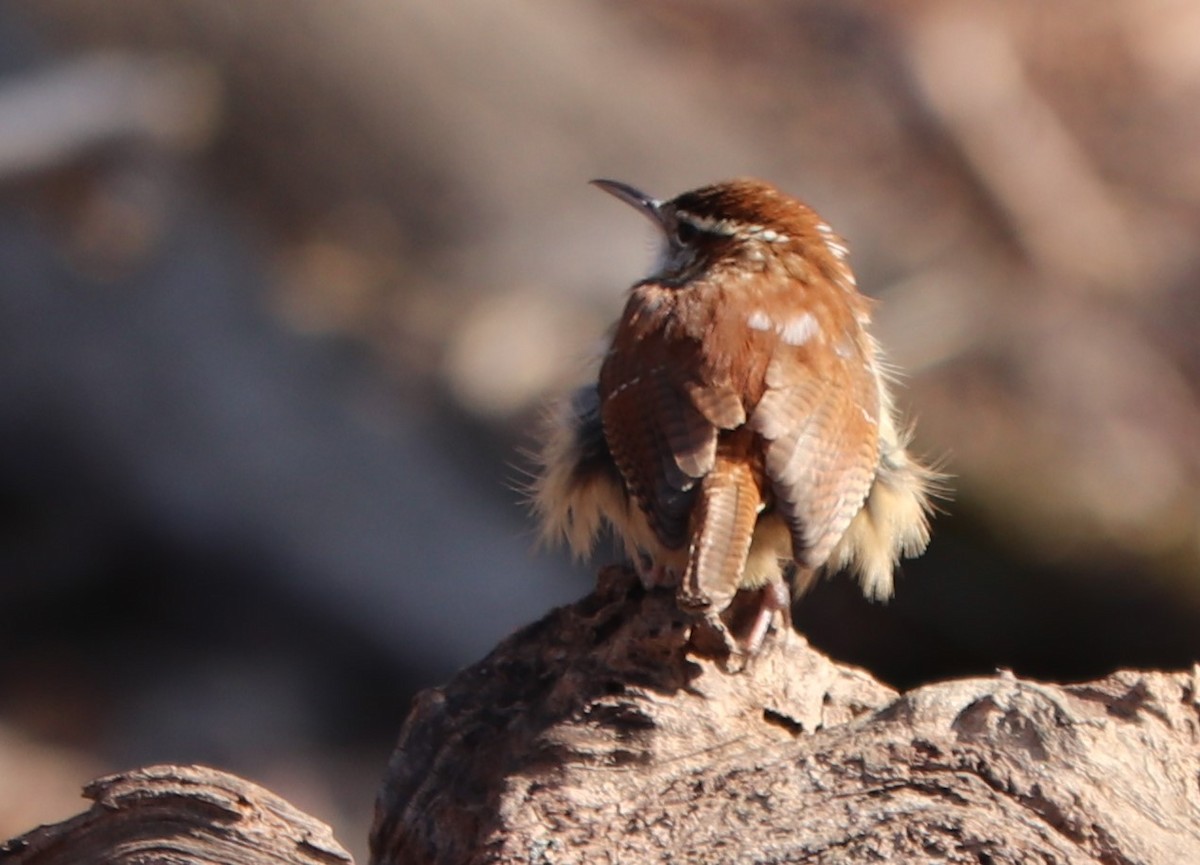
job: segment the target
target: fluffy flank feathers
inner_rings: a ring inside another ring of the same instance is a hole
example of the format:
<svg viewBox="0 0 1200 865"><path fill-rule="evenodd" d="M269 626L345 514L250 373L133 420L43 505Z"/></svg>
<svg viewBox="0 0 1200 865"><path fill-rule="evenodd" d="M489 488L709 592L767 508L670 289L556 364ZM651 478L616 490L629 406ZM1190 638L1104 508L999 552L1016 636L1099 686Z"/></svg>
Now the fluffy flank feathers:
<svg viewBox="0 0 1200 865"><path fill-rule="evenodd" d="M864 594L872 600L888 600L894 593L894 571L901 558L921 555L930 541L929 519L935 509L932 498L946 496L945 474L918 461L907 452L911 431L898 432L888 412L881 427L881 450L879 467L863 507L853 520L825 566L828 571L850 569L858 578Z"/></svg>
<svg viewBox="0 0 1200 865"><path fill-rule="evenodd" d="M534 457L538 467L527 490L530 506L538 521L540 543L550 546L565 541L573 554L581 559L589 555L606 524L621 524L628 509L624 489L605 446L598 411L598 400L594 386L581 388L551 408L544 424L543 447Z"/></svg>

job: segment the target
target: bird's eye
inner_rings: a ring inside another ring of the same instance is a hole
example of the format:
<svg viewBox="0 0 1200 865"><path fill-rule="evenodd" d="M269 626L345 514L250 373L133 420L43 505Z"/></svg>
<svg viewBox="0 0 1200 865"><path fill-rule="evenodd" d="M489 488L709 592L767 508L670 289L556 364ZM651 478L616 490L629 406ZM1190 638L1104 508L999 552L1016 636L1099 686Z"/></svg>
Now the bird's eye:
<svg viewBox="0 0 1200 865"><path fill-rule="evenodd" d="M698 237L700 232L698 228L689 222L683 221L679 221L675 224L673 233L675 242L681 246L688 246L695 242Z"/></svg>

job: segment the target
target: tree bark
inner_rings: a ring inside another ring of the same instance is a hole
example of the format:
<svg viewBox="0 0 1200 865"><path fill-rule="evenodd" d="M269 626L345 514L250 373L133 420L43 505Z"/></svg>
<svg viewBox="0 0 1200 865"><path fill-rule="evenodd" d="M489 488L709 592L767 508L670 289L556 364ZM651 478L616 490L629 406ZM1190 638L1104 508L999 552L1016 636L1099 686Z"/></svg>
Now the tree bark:
<svg viewBox="0 0 1200 865"><path fill-rule="evenodd" d="M732 674L699 650L670 592L644 592L631 573L606 569L595 592L522 630L444 686L421 693L406 721L379 797L371 840L372 862L552 865L592 862L799 863L916 862L1182 865L1200 860L1200 666L1184 673L1122 671L1088 684L1054 685L1020 680L1009 674L933 684L899 695L864 672L832 662L790 631L775 635L745 670ZM43 827L0 847L0 865L70 862L350 863L326 827L264 790L222 773L194 767L157 767L102 779L85 790L96 804L85 814L53 827Z"/></svg>

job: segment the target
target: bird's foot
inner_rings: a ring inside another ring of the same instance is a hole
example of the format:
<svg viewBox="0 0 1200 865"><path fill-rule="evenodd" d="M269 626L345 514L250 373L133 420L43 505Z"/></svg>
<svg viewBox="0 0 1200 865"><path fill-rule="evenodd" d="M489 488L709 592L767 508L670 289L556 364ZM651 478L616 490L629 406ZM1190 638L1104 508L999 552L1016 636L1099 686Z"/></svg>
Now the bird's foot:
<svg viewBox="0 0 1200 865"><path fill-rule="evenodd" d="M757 655L762 648L769 633L776 613L780 614L781 622L780 632L786 636L791 630L791 599L788 586L781 580L774 580L755 592L754 616L744 641L744 651L751 656Z"/></svg>
<svg viewBox="0 0 1200 865"><path fill-rule="evenodd" d="M709 609L699 613L692 635L692 645L701 653L715 658L726 672L734 673L743 671L762 651L771 632L776 614L780 617L779 633L785 636L791 631L790 593L787 585L781 581L775 581L755 591L740 593L724 614L718 614Z"/></svg>

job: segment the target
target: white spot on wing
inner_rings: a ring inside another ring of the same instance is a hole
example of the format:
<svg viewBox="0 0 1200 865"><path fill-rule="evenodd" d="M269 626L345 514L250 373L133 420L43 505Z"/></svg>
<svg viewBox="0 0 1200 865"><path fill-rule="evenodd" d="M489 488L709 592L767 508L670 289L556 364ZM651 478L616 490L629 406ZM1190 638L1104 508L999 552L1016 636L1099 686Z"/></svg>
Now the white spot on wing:
<svg viewBox="0 0 1200 865"><path fill-rule="evenodd" d="M747 321L748 326L753 330L764 331L773 329L773 325L771 320L767 314L761 309L757 309L748 316Z"/></svg>
<svg viewBox="0 0 1200 865"><path fill-rule="evenodd" d="M840 261L845 261L848 256L848 248L840 237L838 237L829 225L822 220L816 227L830 252Z"/></svg>
<svg viewBox="0 0 1200 865"><path fill-rule="evenodd" d="M827 240L826 245L833 254L836 257L840 260L845 260L848 255L848 248L844 245L831 240Z"/></svg>
<svg viewBox="0 0 1200 865"><path fill-rule="evenodd" d="M787 321L778 331L784 342L794 346L802 346L820 331L820 325L812 314L807 311L800 315Z"/></svg>
<svg viewBox="0 0 1200 865"><path fill-rule="evenodd" d="M635 375L615 387L609 397L616 396L629 388L641 383L644 377L643 375ZM646 374L652 376L666 369L663 365L657 365L644 371Z"/></svg>
<svg viewBox="0 0 1200 865"><path fill-rule="evenodd" d="M640 383L642 379L641 376L635 376L618 385L612 392L611 396L616 396L629 388Z"/></svg>

